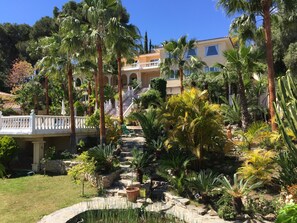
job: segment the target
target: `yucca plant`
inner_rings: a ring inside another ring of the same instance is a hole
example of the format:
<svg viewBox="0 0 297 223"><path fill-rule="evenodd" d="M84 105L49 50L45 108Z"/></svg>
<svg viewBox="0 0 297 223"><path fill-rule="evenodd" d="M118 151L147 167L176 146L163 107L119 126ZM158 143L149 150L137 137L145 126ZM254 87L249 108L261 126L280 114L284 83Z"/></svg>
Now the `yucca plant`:
<svg viewBox="0 0 297 223"><path fill-rule="evenodd" d="M247 178L246 180L242 178L243 179L238 179L238 174L234 174L233 177L233 185L225 176L219 180L222 186L223 191L228 194L232 196L234 209L235 209L238 214L241 214L243 210L244 206L242 201L242 197L247 195L253 190L262 186L262 182L258 182L254 183L254 178L252 177Z"/></svg>
<svg viewBox="0 0 297 223"><path fill-rule="evenodd" d="M189 176L187 178L187 184L192 193L199 196L199 197L203 203L208 203L210 195L214 188L216 188L219 184L219 175L215 173L212 170L208 169L207 170L203 170L197 173L193 173Z"/></svg>
<svg viewBox="0 0 297 223"><path fill-rule="evenodd" d="M245 157L245 161L243 165L239 168L238 173L245 179L249 179L247 178L254 177L256 181L257 180L264 182L262 183L267 183L271 181L273 172L275 172L275 165L274 158L276 154L272 151L268 151L261 149L257 149L255 150L246 152Z"/></svg>

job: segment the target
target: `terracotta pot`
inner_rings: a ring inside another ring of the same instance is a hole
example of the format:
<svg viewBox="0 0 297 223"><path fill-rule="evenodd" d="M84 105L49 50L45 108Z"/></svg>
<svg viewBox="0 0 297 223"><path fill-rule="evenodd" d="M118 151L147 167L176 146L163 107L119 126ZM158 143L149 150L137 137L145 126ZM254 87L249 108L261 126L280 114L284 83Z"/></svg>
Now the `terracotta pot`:
<svg viewBox="0 0 297 223"><path fill-rule="evenodd" d="M127 197L128 201L132 202L136 202L137 198L139 195L139 188L137 187L130 187L126 188Z"/></svg>

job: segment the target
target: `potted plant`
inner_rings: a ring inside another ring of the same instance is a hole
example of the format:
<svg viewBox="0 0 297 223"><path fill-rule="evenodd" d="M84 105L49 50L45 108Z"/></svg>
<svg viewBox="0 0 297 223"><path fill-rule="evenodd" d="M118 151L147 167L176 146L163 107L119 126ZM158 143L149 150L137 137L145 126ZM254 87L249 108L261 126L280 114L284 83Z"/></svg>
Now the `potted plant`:
<svg viewBox="0 0 297 223"><path fill-rule="evenodd" d="M133 187L127 187L126 190L127 197L128 201L132 202L136 202L137 198L139 195L139 188L137 187L131 186Z"/></svg>

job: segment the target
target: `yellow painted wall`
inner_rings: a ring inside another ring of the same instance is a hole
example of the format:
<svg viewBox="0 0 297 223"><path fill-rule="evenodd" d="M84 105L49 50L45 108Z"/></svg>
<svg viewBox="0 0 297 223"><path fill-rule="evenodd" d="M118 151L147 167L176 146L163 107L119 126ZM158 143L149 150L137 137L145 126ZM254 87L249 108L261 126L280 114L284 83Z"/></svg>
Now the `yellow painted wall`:
<svg viewBox="0 0 297 223"><path fill-rule="evenodd" d="M155 72L145 72L141 73L141 77L142 87L148 87L150 83L151 79L158 77L160 77L160 75L159 71Z"/></svg>

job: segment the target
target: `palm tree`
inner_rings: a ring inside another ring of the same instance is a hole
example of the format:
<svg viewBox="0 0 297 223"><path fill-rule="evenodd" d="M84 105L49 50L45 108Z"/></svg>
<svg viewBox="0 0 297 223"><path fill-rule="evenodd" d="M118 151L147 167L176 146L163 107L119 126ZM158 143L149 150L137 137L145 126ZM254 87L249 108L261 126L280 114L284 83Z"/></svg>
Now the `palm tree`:
<svg viewBox="0 0 297 223"><path fill-rule="evenodd" d="M241 115L242 129L246 130L248 126L251 122L251 118L248 109L248 105L245 86L244 83L244 76L251 77L252 73L258 65L257 60L259 59L260 55L250 47L243 46L238 49L232 49L224 52L224 56L227 61L224 68L225 68L224 72L228 72L229 73L237 76L238 84L238 92L240 97Z"/></svg>
<svg viewBox="0 0 297 223"><path fill-rule="evenodd" d="M184 90L183 85L183 80L184 70L186 62L186 54L189 49L193 49L195 44L196 39L192 39L188 41L187 40L187 36L181 36L177 41L173 40L163 42L162 44L165 50L169 53L169 57L164 60L161 65L161 72L165 73L171 70L176 66L178 67L181 89L181 94Z"/></svg>
<svg viewBox="0 0 297 223"><path fill-rule="evenodd" d="M118 0L85 0L83 4L83 13L86 17L87 23L89 26L90 36L93 40L96 46L97 56L98 74L95 82L97 83L94 85L99 87L100 112L100 143L102 146L105 142L106 135L105 124L104 101L104 85L103 62L103 55L104 41L106 37L106 33L107 27L106 27L116 8L118 4Z"/></svg>
<svg viewBox="0 0 297 223"><path fill-rule="evenodd" d="M132 57L136 55L136 40L140 38L139 32L137 27L131 24L128 24L129 20L129 16L124 8L120 5L119 10L120 12L117 17L113 17L109 22L108 27L109 32L108 33L107 44L109 49L116 54L117 65L118 69L118 82L119 104L119 108L120 124L123 124L123 112L122 89L121 69L122 59L123 55L127 59Z"/></svg>
<svg viewBox="0 0 297 223"><path fill-rule="evenodd" d="M76 140L75 131L74 104L73 106L73 63L75 59L75 54L78 50L79 46L81 46L80 29L80 21L70 16L64 17L61 21L59 34L44 38L41 42L43 44L45 56L38 62L40 68L42 68L41 72L48 72L57 74L63 70L67 73L68 91L68 96L70 111L70 126L71 130L70 141L70 148L71 152L76 152L75 149Z"/></svg>
<svg viewBox="0 0 297 223"><path fill-rule="evenodd" d="M276 102L275 87L275 73L273 63L273 50L272 46L271 23L271 14L280 4L284 4L289 10L289 6L295 3L295 1L287 0L289 1L271 0L219 0L217 5L223 7L228 15L233 15L237 13L242 13L244 14L241 18L236 20L239 24L252 24L250 23L256 24L256 17L259 16L263 17L263 24L265 36L266 50L266 59L268 67L268 80L269 102L269 108L271 123L272 130L276 130L277 126L275 122L275 110L272 104Z"/></svg>

